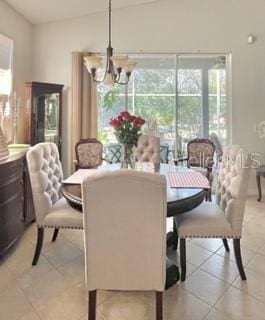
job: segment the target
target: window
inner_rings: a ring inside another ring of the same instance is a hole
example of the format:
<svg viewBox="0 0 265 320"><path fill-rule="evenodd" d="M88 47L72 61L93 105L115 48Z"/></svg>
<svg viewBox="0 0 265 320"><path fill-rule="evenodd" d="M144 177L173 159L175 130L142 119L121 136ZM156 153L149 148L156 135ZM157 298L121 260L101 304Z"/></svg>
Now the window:
<svg viewBox="0 0 265 320"><path fill-rule="evenodd" d="M9 99L11 94L12 86L12 40L4 35L0 34L0 118L2 123L3 117L5 115L9 115L10 113L10 106Z"/></svg>
<svg viewBox="0 0 265 320"><path fill-rule="evenodd" d="M203 116L202 103L202 73L200 69L194 69L184 68L178 70L178 100L177 109L178 113L177 130L178 138L185 143L194 138L202 136L202 120Z"/></svg>
<svg viewBox="0 0 265 320"><path fill-rule="evenodd" d="M99 127L99 138L106 143L111 143L117 141L108 123L111 117L115 117L121 110L126 110L156 124L157 130L156 134L160 136L161 142L169 144L171 150L181 153L185 153L187 141L197 137L208 137L211 132L217 133L223 144L229 143L228 110L227 88L229 80L227 74L229 55L197 55L151 55L137 56L133 57L138 63L127 86L116 85L110 88L101 83L98 87Z"/></svg>
<svg viewBox="0 0 265 320"><path fill-rule="evenodd" d="M176 99L175 88L176 84L175 73L175 61L174 57L160 58L150 57L148 58L138 58L138 63L137 68L134 72L131 80L128 86L128 101L127 105L129 112L139 115L148 122L154 120L157 128L156 134L160 136L162 140L174 146L175 140L175 103Z"/></svg>

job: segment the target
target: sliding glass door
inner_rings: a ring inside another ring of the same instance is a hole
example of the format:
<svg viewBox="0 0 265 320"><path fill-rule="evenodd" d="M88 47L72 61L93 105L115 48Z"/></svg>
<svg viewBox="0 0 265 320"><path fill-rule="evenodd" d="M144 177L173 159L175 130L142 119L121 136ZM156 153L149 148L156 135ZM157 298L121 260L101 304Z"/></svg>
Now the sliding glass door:
<svg viewBox="0 0 265 320"><path fill-rule="evenodd" d="M229 129L227 126L228 120L227 90L229 81L227 77L227 55L222 55L218 56L214 55L179 55L177 61L178 86L177 95L177 138L183 152L186 147L186 143L193 138L202 137L208 138L211 132L215 132L220 138L221 142L225 145L228 141L228 133Z"/></svg>
<svg viewBox="0 0 265 320"><path fill-rule="evenodd" d="M175 154L185 153L187 141L197 137L208 137L211 132L217 133L223 144L227 144L229 139L228 117L229 111L227 92L229 87L228 68L229 55L207 55L195 54L193 55L135 55L134 59L138 62L137 66L128 85L108 87L103 84L98 86L99 128L99 137L106 143L115 142L115 137L108 123L109 119L116 116L121 110L127 110L146 119L149 126L160 138L162 144L166 143Z"/></svg>
<svg viewBox="0 0 265 320"><path fill-rule="evenodd" d="M230 138L229 135L228 125L229 121L229 110L228 105L229 97L227 93L229 87L228 86L229 82L227 78L227 70L228 68L224 60L220 60L222 61L217 61L217 64L208 71L209 93L208 91L209 107L209 132L215 132L219 137L221 141L224 145L228 143Z"/></svg>
<svg viewBox="0 0 265 320"><path fill-rule="evenodd" d="M128 86L128 101L127 108L129 112L136 114L146 119L147 125L152 132L160 137L162 143L168 143L173 150L175 143L175 127L176 123L175 118L176 93L175 56L162 57L150 56L136 59L138 62L137 67Z"/></svg>

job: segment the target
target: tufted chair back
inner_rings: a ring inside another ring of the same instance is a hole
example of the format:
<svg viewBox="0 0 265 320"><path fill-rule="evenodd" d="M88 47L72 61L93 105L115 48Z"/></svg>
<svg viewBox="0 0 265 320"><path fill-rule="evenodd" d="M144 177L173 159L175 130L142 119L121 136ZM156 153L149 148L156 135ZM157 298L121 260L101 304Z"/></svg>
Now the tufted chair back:
<svg viewBox="0 0 265 320"><path fill-rule="evenodd" d="M33 195L33 199L37 223L41 227L43 220L48 212L51 208L61 197L60 191L63 178L62 166L59 157L59 153L56 144L48 142L40 143L30 148L27 154L27 160L29 173Z"/></svg>
<svg viewBox="0 0 265 320"><path fill-rule="evenodd" d="M136 150L136 159L137 161L146 162L160 163L160 139L157 137L149 135L143 135L139 138Z"/></svg>
<svg viewBox="0 0 265 320"><path fill-rule="evenodd" d="M102 164L103 148L103 146L101 142L94 138L89 138L91 139L82 139L78 142L77 143L75 147L77 163L78 168L95 168Z"/></svg>
<svg viewBox="0 0 265 320"><path fill-rule="evenodd" d="M217 198L216 199L217 203L225 213L232 229L232 236L235 238L241 238L243 217L247 193L249 178L250 166L249 161L249 157L239 145L232 145L225 150L218 177L216 194Z"/></svg>

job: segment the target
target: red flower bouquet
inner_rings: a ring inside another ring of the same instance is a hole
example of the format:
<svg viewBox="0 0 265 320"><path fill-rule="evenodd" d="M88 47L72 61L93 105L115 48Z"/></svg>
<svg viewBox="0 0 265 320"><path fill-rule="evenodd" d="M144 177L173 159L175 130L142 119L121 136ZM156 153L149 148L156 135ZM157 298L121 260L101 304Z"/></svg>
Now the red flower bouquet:
<svg viewBox="0 0 265 320"><path fill-rule="evenodd" d="M121 144L128 145L132 146L132 147L137 145L137 142L141 134L141 128L142 126L145 122L145 120L140 117L137 117L133 115L126 111L124 111L120 113L118 117L111 119L110 123L109 124L114 128L117 139Z"/></svg>
<svg viewBox="0 0 265 320"><path fill-rule="evenodd" d="M126 111L122 111L118 117L111 119L109 124L114 128L117 139L124 147L124 158L123 167L127 167L129 166L134 167L132 159L133 150L133 146L136 146L139 138L141 134L141 127L145 124L145 120L140 117L135 116Z"/></svg>

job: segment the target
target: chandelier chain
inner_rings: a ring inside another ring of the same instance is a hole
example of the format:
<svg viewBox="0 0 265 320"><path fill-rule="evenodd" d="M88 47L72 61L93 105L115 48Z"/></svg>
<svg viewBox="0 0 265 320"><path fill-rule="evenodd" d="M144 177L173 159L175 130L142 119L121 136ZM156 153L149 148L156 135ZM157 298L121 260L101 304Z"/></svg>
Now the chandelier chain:
<svg viewBox="0 0 265 320"><path fill-rule="evenodd" d="M112 38L111 40L112 25L112 16L111 18L112 12L112 5L111 7L112 3L112 0L109 0L109 47L111 47L111 42Z"/></svg>

